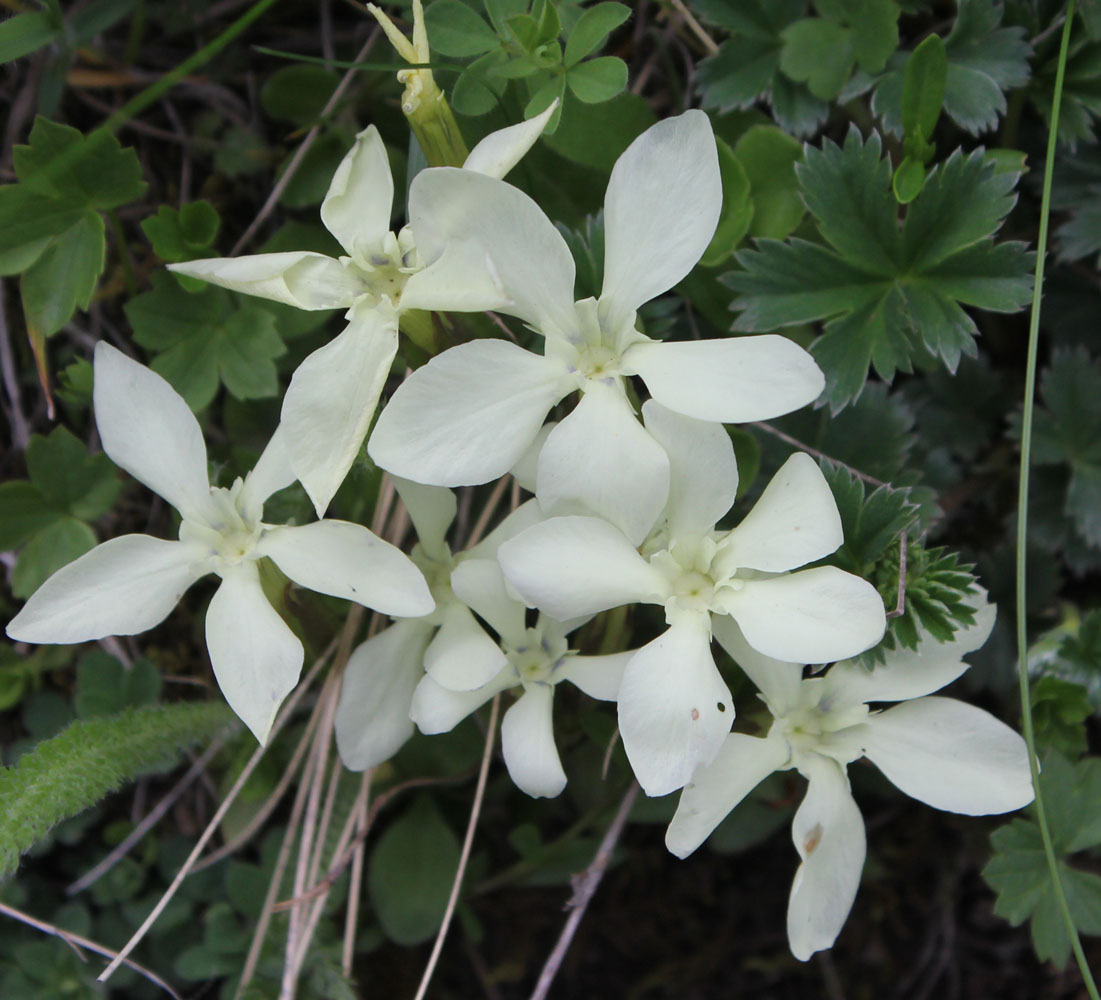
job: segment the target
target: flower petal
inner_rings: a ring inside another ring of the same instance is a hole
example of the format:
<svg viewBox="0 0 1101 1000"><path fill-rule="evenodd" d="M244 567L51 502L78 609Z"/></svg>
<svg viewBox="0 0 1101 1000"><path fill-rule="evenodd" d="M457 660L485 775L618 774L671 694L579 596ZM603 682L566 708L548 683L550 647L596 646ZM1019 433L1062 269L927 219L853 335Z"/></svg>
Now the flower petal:
<svg viewBox="0 0 1101 1000"><path fill-rule="evenodd" d="M696 618L680 620L662 635L637 651L626 667L618 694L619 726L625 750L638 781L648 796L659 796L674 791L690 780L696 767L712 762L729 732L734 716L732 698L716 667L710 651L710 636L706 615Z"/></svg>
<svg viewBox="0 0 1101 1000"><path fill-rule="evenodd" d="M281 416L285 443L291 465L313 502L319 517L323 515L361 449L398 346L397 317L389 308L361 306L352 310L348 327L333 340L307 357L294 372L283 401Z"/></svg>
<svg viewBox="0 0 1101 1000"><path fill-rule="evenodd" d="M537 476L538 459L547 438L557 425L556 421L549 421L542 426L536 437L513 466L510 471L519 484L521 488L531 493L535 493Z"/></svg>
<svg viewBox="0 0 1101 1000"><path fill-rule="evenodd" d="M666 848L682 860L692 853L702 844L729 813L765 778L788 763L791 750L782 738L760 738L732 732L726 738L713 762L697 769L683 789L676 811L665 835Z"/></svg>
<svg viewBox="0 0 1101 1000"><path fill-rule="evenodd" d="M525 630L525 605L509 595L501 568L497 561L491 558L466 558L451 573L451 586L456 596L465 604L485 620L498 634L504 642L514 646L522 643Z"/></svg>
<svg viewBox="0 0 1101 1000"><path fill-rule="evenodd" d="M829 759L810 754L800 760L800 769L809 779L808 791L793 820L793 841L803 861L795 875L789 902L787 922L790 947L796 959L807 961L813 953L832 947L855 901L866 854L866 836L862 816L852 797L847 776L841 766Z"/></svg>
<svg viewBox="0 0 1101 1000"><path fill-rule="evenodd" d="M669 457L635 417L621 389L596 382L583 395L578 405L549 435L539 457L536 494L545 514L592 512L616 525L636 546L646 537L665 505L670 490Z"/></svg>
<svg viewBox="0 0 1101 1000"><path fill-rule="evenodd" d="M379 765L391 758L415 730L408 713L416 685L423 676L423 655L433 628L417 620L403 620L383 630L357 647L350 656L343 675L340 699L334 719L335 736L341 759L350 770L360 771Z"/></svg>
<svg viewBox="0 0 1101 1000"><path fill-rule="evenodd" d="M809 353L789 339L779 335L754 336L666 343L650 342L637 344L624 352L623 363L641 376L653 398L668 408L697 419L727 423L769 419L792 411L816 400L824 385L824 376Z"/></svg>
<svg viewBox="0 0 1101 1000"><path fill-rule="evenodd" d="M713 636L757 687L775 716L785 715L799 704L802 679L802 664L786 662L766 656L750 646L737 622L729 615L714 615L712 619Z"/></svg>
<svg viewBox="0 0 1101 1000"><path fill-rule="evenodd" d="M456 600L446 605L441 626L425 653L424 662L427 673L439 685L449 690L466 692L481 688L507 666L507 658L498 645L475 619L468 608Z"/></svg>
<svg viewBox="0 0 1101 1000"><path fill-rule="evenodd" d="M617 699L624 671L629 661L635 654L635 649L611 654L591 656L568 656L555 671L555 681L568 680L592 698L607 701L613 701Z"/></svg>
<svg viewBox="0 0 1101 1000"><path fill-rule="evenodd" d="M671 487L666 509L671 537L708 534L733 504L738 486L738 467L730 437L721 425L682 416L652 400L643 405L643 414L647 430L664 449L669 457Z"/></svg>
<svg viewBox="0 0 1101 1000"><path fill-rule="evenodd" d="M558 368L542 357L501 340L478 340L444 351L405 380L381 414L367 448L375 462L392 473L424 484L443 486L476 485L504 475L534 439L549 409L571 389Z"/></svg>
<svg viewBox="0 0 1101 1000"><path fill-rule="evenodd" d="M723 196L715 140L709 120L703 112L692 109L679 116L661 121L641 134L618 159L611 174L604 202L605 230L605 259L601 309L611 330L633 322L633 314L641 304L666 291L688 274L705 251L718 221Z"/></svg>
<svg viewBox="0 0 1101 1000"><path fill-rule="evenodd" d="M501 545L498 557L507 580L530 603L560 621L636 602L663 603L668 584L664 576L650 565L620 531L606 521L592 517L569 516L553 518L533 526Z"/></svg>
<svg viewBox="0 0 1101 1000"><path fill-rule="evenodd" d="M873 716L860 727L863 752L903 792L938 809L969 815L997 814L1021 808L1033 799L1026 744L1016 732L983 710L954 699L932 696L907 702Z"/></svg>
<svg viewBox="0 0 1101 1000"><path fill-rule="evenodd" d="M722 544L722 562L732 567L779 572L793 569L824 557L837 549L844 539L840 517L834 497L819 467L808 454L798 453L789 458L771 480L753 508L737 527L730 531Z"/></svg>
<svg viewBox="0 0 1101 1000"><path fill-rule="evenodd" d="M186 519L204 521L211 504L205 444L199 424L185 402L160 375L132 360L104 341L98 341L94 354L94 410L103 448L112 461L166 500Z"/></svg>
<svg viewBox="0 0 1101 1000"><path fill-rule="evenodd" d="M376 127L372 125L357 135L355 143L338 166L320 210L322 222L347 252L355 259L365 259L380 248L385 237L389 233L394 188L386 150Z"/></svg>
<svg viewBox="0 0 1101 1000"><path fill-rule="evenodd" d="M532 526L546 520L537 500L533 497L508 514L494 529L479 542L465 552L465 556L483 558L487 557L496 558L500 545Z"/></svg>
<svg viewBox="0 0 1101 1000"><path fill-rule="evenodd" d="M394 476L394 485L408 512L423 551L433 558L451 558L446 542L446 536L456 514L457 504L454 492L444 488L427 486Z"/></svg>
<svg viewBox="0 0 1101 1000"><path fill-rule="evenodd" d="M414 618L429 614L435 605L423 576L408 556L361 525L343 521L327 519L300 526L275 527L266 530L257 545L257 551L271 558L288 577L305 588L354 602L389 615Z"/></svg>
<svg viewBox="0 0 1101 1000"><path fill-rule="evenodd" d="M239 498L239 502L243 508L253 510L255 520L261 517L264 502L273 494L292 484L297 478L291 465L285 444L283 429L281 423L276 429L267 446L261 454L252 470L246 475Z"/></svg>
<svg viewBox="0 0 1101 1000"><path fill-rule="evenodd" d="M301 643L269 603L262 590L255 562L245 562L226 573L208 608L206 618L206 640L214 672L220 688L229 705L263 745L266 741L279 706L298 681L304 654Z"/></svg>
<svg viewBox="0 0 1101 1000"><path fill-rule="evenodd" d="M575 328L574 291L575 269L571 253L558 230L533 200L511 184L469 170L443 167L421 170L410 187L410 222L421 257L430 266L443 257L450 246L459 252L454 256L461 269L464 256L481 271L481 277L469 275L470 286L485 289L486 296L494 288L505 300L499 309L522 319L544 334L567 335Z"/></svg>
<svg viewBox="0 0 1101 1000"><path fill-rule="evenodd" d="M556 98L544 112L520 123L492 132L480 141L471 151L462 168L499 179L504 178L507 174L531 148L539 138L558 105Z"/></svg>
<svg viewBox="0 0 1101 1000"><path fill-rule="evenodd" d="M838 662L825 676L829 688L850 703L902 701L927 695L942 688L963 674L969 667L961 658L984 645L994 626L997 606L985 602L976 612L974 625L959 630L950 642L939 643L919 627L920 636L917 651L900 647L886 654L886 661L870 670L851 661Z"/></svg>
<svg viewBox="0 0 1101 1000"><path fill-rule="evenodd" d="M8 636L20 642L60 644L81 642L113 635L132 635L148 630L164 619L193 582L211 570L203 548L135 533L109 540L58 570L41 585L7 627Z"/></svg>
<svg viewBox="0 0 1101 1000"><path fill-rule="evenodd" d="M748 643L755 649L774 659L795 663L825 663L852 656L876 644L884 634L886 621L882 601L874 587L862 579L833 567L822 567L767 579L748 580L740 591L725 595L724 600L729 614L736 619Z"/></svg>
<svg viewBox="0 0 1101 1000"><path fill-rule="evenodd" d="M495 695L516 683L516 673L510 666L503 670L489 683L471 691L458 691L445 688L428 675L422 678L414 693L410 716L422 733L431 735L450 731L461 721Z"/></svg>
<svg viewBox="0 0 1101 1000"><path fill-rule="evenodd" d="M526 688L519 700L508 709L502 721L501 730L502 752L511 778L518 788L534 798L555 797L564 789L567 779L560 760L554 738L552 709L553 687L541 683Z"/></svg>
<svg viewBox="0 0 1101 1000"><path fill-rule="evenodd" d="M349 307L364 290L360 282L338 261L319 253L306 251L294 251L253 255L236 258L209 258L167 265L169 270L197 278L237 292L283 303L298 308L311 311Z"/></svg>

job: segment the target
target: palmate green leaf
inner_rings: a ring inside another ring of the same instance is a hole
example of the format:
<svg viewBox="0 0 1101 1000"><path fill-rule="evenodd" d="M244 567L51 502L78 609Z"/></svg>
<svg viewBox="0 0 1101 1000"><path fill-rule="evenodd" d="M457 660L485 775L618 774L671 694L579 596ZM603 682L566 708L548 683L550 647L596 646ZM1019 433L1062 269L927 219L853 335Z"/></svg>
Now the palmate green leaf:
<svg viewBox="0 0 1101 1000"><path fill-rule="evenodd" d="M71 514L84 520L93 520L110 510L122 488L113 463L102 453L89 455L84 444L64 427L58 427L48 436L33 435L28 443L26 458L30 479L47 508Z"/></svg>
<svg viewBox="0 0 1101 1000"><path fill-rule="evenodd" d="M961 305L1009 313L1020 308L1030 299L1031 257L1020 243L994 244L991 237L1015 202L1016 174L997 174L979 151L965 157L959 150L933 171L899 227L898 206L891 190L891 162L882 156L878 133L864 142L854 126L841 148L826 139L821 150L808 149L804 162L796 168L802 195L828 247L795 238L785 243L765 240L735 256L742 269L723 276L723 282L740 294L731 307L740 313L735 330L759 332L825 319L825 332L810 349L828 377L824 398L835 413L859 397L871 367L888 382L897 371L911 372L915 356L937 358L952 372L963 355L974 356L977 327Z"/></svg>
<svg viewBox="0 0 1101 1000"><path fill-rule="evenodd" d="M584 10L568 36L563 58L564 66L571 67L603 46L609 34L621 25L630 17L631 9L625 4L606 0Z"/></svg>
<svg viewBox="0 0 1101 1000"><path fill-rule="evenodd" d="M125 308L137 342L157 354L150 366L169 381L195 411L210 404L221 382L239 400L276 396L279 386L274 360L287 350L278 334L272 313L257 305L235 306L233 297L222 289L208 288L193 294L182 289L171 274L161 272L153 276L153 290L130 301Z"/></svg>
<svg viewBox="0 0 1101 1000"><path fill-rule="evenodd" d="M1077 38L1071 45L1067 60L1058 129L1059 140L1073 152L1079 142L1094 143L1096 120L1101 114L1101 42L1091 38ZM1039 66L1028 92L1030 101L1046 122L1050 122L1051 105L1058 58L1053 50L1046 61Z"/></svg>
<svg viewBox="0 0 1101 1000"><path fill-rule="evenodd" d="M1086 690L1082 685L1050 675L1043 675L1032 684L1030 698L1035 736L1039 752L1054 750L1071 758L1076 758L1087 750L1087 739L1085 721L1094 713Z"/></svg>
<svg viewBox="0 0 1101 1000"><path fill-rule="evenodd" d="M222 701L132 709L110 718L74 722L54 738L45 741L23 756L14 767L0 769L0 798L5 804L0 816L0 879L13 873L20 857L58 823L84 809L152 767L158 766L192 742L206 740L233 722L233 714Z"/></svg>
<svg viewBox="0 0 1101 1000"><path fill-rule="evenodd" d="M805 214L806 208L800 196L795 168L803 156L803 145L780 129L770 125L756 125L749 128L735 143L734 153L741 165L749 183L753 210L748 235L759 238L782 239L796 228Z"/></svg>
<svg viewBox="0 0 1101 1000"><path fill-rule="evenodd" d="M1087 758L1073 765L1058 753L1048 752L1043 759L1040 780L1048 820L1070 911L1080 934L1101 934L1101 877L1069 865L1067 855L1101 843L1101 758ZM1039 828L1032 819L1018 818L996 830L990 839L995 852L981 874L997 895L994 912L1016 926L1030 918L1032 939L1037 955L1061 968L1069 957L1070 943L1051 883Z"/></svg>
<svg viewBox="0 0 1101 1000"><path fill-rule="evenodd" d="M50 524L35 534L22 549L12 572L11 587L13 595L26 600L56 571L92 549L97 543L96 536L87 524L68 515L59 515L52 520Z"/></svg>
<svg viewBox="0 0 1101 1000"><path fill-rule="evenodd" d="M87 309L104 266L106 248L105 229L102 217L96 211L86 210L75 224L48 242L43 251L22 275L20 286L25 318L30 336L49 337L59 331L78 309Z"/></svg>
<svg viewBox="0 0 1101 1000"><path fill-rule="evenodd" d="M174 263L191 260L207 255L215 240L220 226L220 217L209 201L201 200L186 204L177 209L167 205L160 205L156 215L141 221L141 229L150 241L157 256L167 263Z"/></svg>
<svg viewBox="0 0 1101 1000"><path fill-rule="evenodd" d="M74 705L78 717L86 719L112 716L130 708L136 708L156 702L160 694L162 685L160 672L152 662L143 658L136 659L128 669L116 658L100 649L94 649L83 655L77 663L77 683Z"/></svg>

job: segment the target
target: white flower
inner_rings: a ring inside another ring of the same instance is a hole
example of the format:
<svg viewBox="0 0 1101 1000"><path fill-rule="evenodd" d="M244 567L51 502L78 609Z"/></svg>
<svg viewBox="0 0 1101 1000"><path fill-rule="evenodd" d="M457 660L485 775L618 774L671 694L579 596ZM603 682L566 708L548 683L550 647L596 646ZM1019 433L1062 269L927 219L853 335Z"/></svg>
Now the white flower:
<svg viewBox="0 0 1101 1000"><path fill-rule="evenodd" d="M832 494L815 462L803 453L792 456L769 483L755 507L734 530L718 532L714 526L734 501L739 476L731 442L723 428L672 412L652 400L642 407L647 429L669 457L672 487L663 517L639 552L630 538L608 521L582 516L555 517L531 527L500 547L499 558L509 583L530 603L560 620L636 602L663 604L670 629L636 653L628 664L618 698L619 724L628 758L644 791L659 796L683 786L698 765L712 760L729 731L734 716L731 698L710 654L712 622L728 617L738 622L753 648L775 658L821 663L853 655L877 643L885 630L882 600L868 582L831 566L788 572L832 553L843 541L840 520Z"/></svg>
<svg viewBox="0 0 1101 1000"><path fill-rule="evenodd" d="M206 451L200 427L184 400L158 375L101 341L95 349L94 410L104 450L114 462L177 508L182 518L178 542L135 533L107 541L57 572L40 587L6 629L10 638L33 643L72 643L145 631L162 621L193 582L212 571L223 579L206 612L206 638L215 676L229 704L262 743L266 738L279 705L298 680L303 657L302 645L263 595L257 561L268 556L288 578L302 586L398 616L419 616L431 610L433 603L424 579L408 557L360 525L328 519L298 527L269 526L262 521L263 503L271 494L295 481L278 430L250 474L227 489L209 485Z"/></svg>
<svg viewBox="0 0 1101 1000"><path fill-rule="evenodd" d="M479 258L457 248L447 256L427 254L414 243L415 228L406 227L396 234L390 230L394 186L385 147L375 126L370 126L357 136L355 144L338 167L321 208L322 221L348 255L334 259L313 251L272 253L226 259L212 258L171 265L169 269L237 291L308 310L345 309L348 326L338 337L306 358L294 374L283 401L282 422L290 464L322 516L361 447L398 346L398 314L411 308L474 311L500 307L502 297L483 280L484 266ZM553 108L538 117L489 135L473 149L463 168L502 178L539 137Z"/></svg>
<svg viewBox="0 0 1101 1000"><path fill-rule="evenodd" d="M385 469L420 482L452 486L488 482L504 473L531 442L552 406L578 389L583 395L576 408L551 432L539 460L536 494L548 514L570 510L578 503L618 523L637 544L662 508L670 486L665 453L637 422L623 387L626 377L641 375L652 397L673 410L706 421L764 420L811 402L823 387L823 376L808 354L786 338L774 335L672 343L656 343L636 330L636 309L685 277L707 247L720 213L722 191L714 137L706 114L691 111L653 126L637 138L615 164L606 193L604 282L600 298L574 302L575 266L565 241L535 203L521 192L490 178L444 167L421 172L411 187L411 216L421 253L445 254L454 246L480 247L471 263L485 262L505 301L500 309L522 319L546 339L542 356L501 340L481 340L451 348L417 371L401 386L380 416L368 452Z"/></svg>
<svg viewBox="0 0 1101 1000"><path fill-rule="evenodd" d="M870 671L850 661L835 664L825 675L803 679L801 665L768 659L753 649L733 622L716 623L715 635L757 685L775 720L765 738L730 733L713 763L700 768L685 787L665 840L670 851L682 858L693 852L726 816L760 781L776 770L796 769L809 780L808 792L793 820L793 841L802 861L792 885L787 922L791 952L801 960L833 945L854 902L866 853L864 822L850 792L846 766L866 756L903 792L935 808L968 815L996 814L1018 809L1033 800L1026 746L1020 736L986 712L954 699L928 696L960 676L967 668L961 656L982 646L994 625L995 608L983 601L973 626L959 631L950 643L937 643L923 632L917 650L888 652L885 664ZM885 711L870 711L867 702L903 702Z"/></svg>

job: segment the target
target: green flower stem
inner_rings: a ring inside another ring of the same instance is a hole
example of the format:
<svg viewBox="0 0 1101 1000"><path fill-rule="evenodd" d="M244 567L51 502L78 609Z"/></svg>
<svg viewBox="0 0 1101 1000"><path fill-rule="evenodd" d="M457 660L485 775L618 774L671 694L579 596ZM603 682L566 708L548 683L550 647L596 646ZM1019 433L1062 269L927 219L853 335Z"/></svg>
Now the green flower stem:
<svg viewBox="0 0 1101 1000"><path fill-rule="evenodd" d="M1054 891L1069 935L1076 960L1091 999L1101 1000L1081 944L1080 938L1068 905L1060 874L1041 792L1029 687L1026 618L1026 554L1030 460L1040 316L1052 185L1059 117L1067 57L1076 0L1069 0L1061 40L1054 91L1044 174L1033 296L1031 310L1022 427L1016 542L1016 618L1020 692L1024 735L1028 748L1030 770L1035 796L1035 810Z"/></svg>

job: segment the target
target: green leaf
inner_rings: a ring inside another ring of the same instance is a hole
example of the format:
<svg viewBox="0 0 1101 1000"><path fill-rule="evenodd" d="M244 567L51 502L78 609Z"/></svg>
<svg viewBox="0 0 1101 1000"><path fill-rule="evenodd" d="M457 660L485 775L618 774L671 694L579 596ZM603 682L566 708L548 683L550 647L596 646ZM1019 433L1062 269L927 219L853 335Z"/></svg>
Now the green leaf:
<svg viewBox="0 0 1101 1000"><path fill-rule="evenodd" d="M0 276L8 276L22 272L32 265L50 244L52 239L61 235L81 220L85 213L84 209L71 203L34 192L23 184L0 185Z"/></svg>
<svg viewBox="0 0 1101 1000"><path fill-rule="evenodd" d="M0 23L0 63L5 63L23 57L52 42L58 35L60 26L52 15L44 11L17 14Z"/></svg>
<svg viewBox="0 0 1101 1000"><path fill-rule="evenodd" d="M30 478L45 503L58 512L66 512L83 520L93 520L105 513L112 507L121 489L114 465L104 453L89 455L84 444L64 427L57 427L49 436L33 435L28 443L26 458Z"/></svg>
<svg viewBox="0 0 1101 1000"><path fill-rule="evenodd" d="M714 266L726 259L748 232L754 212L754 204L750 197L750 181L741 163L729 146L721 138L716 137L723 195L720 216L714 235L700 262L706 266Z"/></svg>
<svg viewBox="0 0 1101 1000"><path fill-rule="evenodd" d="M23 273L20 285L25 318L29 329L34 335L49 337L61 329L78 308L87 309L104 266L106 245L104 224L100 214L87 210L73 226L51 241L33 264Z"/></svg>
<svg viewBox="0 0 1101 1000"><path fill-rule="evenodd" d="M16 146L13 151L14 166L20 181L39 193L68 200L80 207L101 210L108 210L137 199L147 187L141 179L141 167L134 149L123 149L117 139L105 132L97 132L94 137L85 137L77 129L51 122L40 115L35 120L27 146ZM62 155L73 156L59 171L56 162Z"/></svg>
<svg viewBox="0 0 1101 1000"><path fill-rule="evenodd" d="M901 99L901 117L903 129L907 137L919 131L926 139L931 136L939 118L945 94L948 60L946 48L940 36L930 34L913 52L905 65Z"/></svg>
<svg viewBox="0 0 1101 1000"><path fill-rule="evenodd" d="M483 54L501 45L497 35L489 24L466 4L458 0L437 0L425 10L426 26L431 49L447 57L464 58Z"/></svg>
<svg viewBox="0 0 1101 1000"><path fill-rule="evenodd" d="M158 257L169 264L196 259L207 254L214 243L220 226L220 219L217 212L209 202L201 200L183 205L179 210L167 205L159 206L157 214L141 222L141 227Z"/></svg>
<svg viewBox="0 0 1101 1000"><path fill-rule="evenodd" d="M848 0L845 4L847 21L851 29L851 45L859 67L867 73L875 74L881 72L898 45L899 37L897 24L900 11L896 0Z"/></svg>
<svg viewBox="0 0 1101 1000"><path fill-rule="evenodd" d="M892 177L892 189L899 204L907 204L914 200L920 193L925 181L925 170L922 161L907 155L899 165Z"/></svg>
<svg viewBox="0 0 1101 1000"><path fill-rule="evenodd" d="M97 540L89 526L82 521L66 516L60 516L33 537L25 546L20 553L12 573L12 594L22 599L29 598L48 577L61 568L95 547Z"/></svg>
<svg viewBox="0 0 1101 1000"><path fill-rule="evenodd" d="M627 67L623 60L613 56L603 56L580 63L569 70L566 75L566 82L575 96L585 103L594 104L609 100L625 90L628 74Z"/></svg>
<svg viewBox="0 0 1101 1000"><path fill-rule="evenodd" d="M1037 746L1043 750L1054 750L1070 758L1076 758L1087 750L1085 722L1094 712L1086 690L1082 685L1053 676L1041 676L1032 684L1030 697Z"/></svg>
<svg viewBox="0 0 1101 1000"><path fill-rule="evenodd" d="M795 167L803 158L803 145L773 125L754 125L739 138L734 148L734 153L744 170L749 183L753 206L753 213L748 234L758 238L783 239L798 226L807 210L800 196Z"/></svg>
<svg viewBox="0 0 1101 1000"><path fill-rule="evenodd" d="M602 2L584 10L568 36L563 59L565 66L571 67L603 46L609 34L624 23L631 16L631 9L626 4L615 2Z"/></svg>
<svg viewBox="0 0 1101 1000"><path fill-rule="evenodd" d="M832 101L838 96L849 76L855 60L850 31L836 22L822 18L806 18L791 25L782 32L783 46L780 55L780 70L792 80L807 84L811 94L824 101Z"/></svg>
<svg viewBox="0 0 1101 1000"><path fill-rule="evenodd" d="M1021 243L993 244L991 236L1014 203L1015 174L997 174L979 151L965 157L959 150L932 172L899 227L897 204L891 190L891 168L876 133L865 143L854 127L841 148L826 139L821 150L810 149L796 169L802 194L827 247L794 238L783 244L768 240L735 256L743 269L724 276L723 281L740 294L731 307L741 312L734 329L759 332L816 320L827 320L824 334L811 348L827 377L826 399L835 413L859 397L871 366L888 382L897 371L912 371L914 358L938 358L953 372L963 355L975 355L977 328L961 305L1006 312L1016 311L1030 299L1031 258Z"/></svg>
<svg viewBox="0 0 1101 1000"><path fill-rule="evenodd" d="M155 665L148 660L139 657L128 670L117 658L97 648L83 655L77 665L77 683L74 705L78 717L86 719L113 716L127 709L155 703L161 690L161 676Z"/></svg>
<svg viewBox="0 0 1101 1000"><path fill-rule="evenodd" d="M238 399L268 398L277 395L279 386L274 360L287 350L276 331L273 313L255 304L234 307L233 298L222 289L208 288L194 295L183 290L171 274L161 272L153 276L153 290L130 301L124 309L134 329L134 340L157 354L150 366L169 381L195 411L212 402L220 381Z"/></svg>
<svg viewBox="0 0 1101 1000"><path fill-rule="evenodd" d="M158 766L192 742L206 740L233 721L232 713L222 701L133 709L112 718L74 722L60 734L39 744L13 767L0 770L0 798L6 805L0 816L0 878L9 876L17 868L19 856L41 839L57 823L80 812L150 768Z"/></svg>
<svg viewBox="0 0 1101 1000"><path fill-rule="evenodd" d="M13 549L23 544L37 533L50 525L57 517L57 512L50 509L40 491L31 483L24 481L12 481L0 484L0 550Z"/></svg>
<svg viewBox="0 0 1101 1000"><path fill-rule="evenodd" d="M387 828L371 852L368 873L368 887L378 920L388 938L400 945L415 945L430 938L440 926L459 861L459 842L430 799L422 797L404 814Z"/></svg>
<svg viewBox="0 0 1101 1000"><path fill-rule="evenodd" d="M340 80L336 73L316 65L303 64L289 66L279 69L267 79L260 91L260 102L268 116L279 121L286 121L299 126L307 126L316 123Z"/></svg>
<svg viewBox="0 0 1101 1000"><path fill-rule="evenodd" d="M655 122L655 117L644 99L631 93L622 93L608 102L579 109L575 98L567 93L561 124L554 134L545 137L546 144L555 152L574 162L609 173L617 158L639 134Z"/></svg>
<svg viewBox="0 0 1101 1000"><path fill-rule="evenodd" d="M493 51L475 61L461 73L452 91L451 102L455 110L461 114L477 117L488 113L498 105L507 85L507 81L494 72L509 61L508 55L502 51Z"/></svg>
<svg viewBox="0 0 1101 1000"><path fill-rule="evenodd" d="M558 100L559 104L555 112L551 117L546 127L546 135L552 134L556 129L561 118L562 108L566 90L566 76L553 75L543 85L537 89L525 107L523 118L529 119L541 113L549 107L554 100Z"/></svg>

